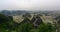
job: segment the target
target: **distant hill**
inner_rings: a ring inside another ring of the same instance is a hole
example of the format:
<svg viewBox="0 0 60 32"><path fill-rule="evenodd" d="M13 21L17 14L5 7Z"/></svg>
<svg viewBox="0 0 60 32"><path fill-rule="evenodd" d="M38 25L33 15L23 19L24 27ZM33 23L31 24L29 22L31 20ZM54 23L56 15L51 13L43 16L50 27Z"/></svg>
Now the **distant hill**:
<svg viewBox="0 0 60 32"><path fill-rule="evenodd" d="M0 13L6 15L10 16L15 15L19 15L27 13L31 12L30 11L18 10L14 11L13 9L12 11L6 10L2 10Z"/></svg>

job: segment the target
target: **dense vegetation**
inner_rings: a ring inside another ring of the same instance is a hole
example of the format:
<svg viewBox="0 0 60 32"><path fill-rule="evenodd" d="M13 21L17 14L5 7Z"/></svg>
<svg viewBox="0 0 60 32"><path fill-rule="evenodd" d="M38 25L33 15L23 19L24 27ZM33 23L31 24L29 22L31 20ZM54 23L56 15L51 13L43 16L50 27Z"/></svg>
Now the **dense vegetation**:
<svg viewBox="0 0 60 32"><path fill-rule="evenodd" d="M14 22L12 16L7 16L0 14L0 32L55 32L56 29L55 28L54 26L52 26L52 24L48 23L48 24L42 23L38 25L38 27L36 28L35 28L33 23L31 23L31 21L27 17L21 23L16 23L15 21ZM33 19L32 21L34 21ZM33 18L34 19L34 18Z"/></svg>

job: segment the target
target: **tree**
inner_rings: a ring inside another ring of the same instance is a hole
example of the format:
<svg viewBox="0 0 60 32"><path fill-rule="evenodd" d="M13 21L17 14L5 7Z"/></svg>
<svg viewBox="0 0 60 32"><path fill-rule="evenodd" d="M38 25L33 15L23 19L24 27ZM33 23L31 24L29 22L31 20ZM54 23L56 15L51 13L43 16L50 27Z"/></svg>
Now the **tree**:
<svg viewBox="0 0 60 32"><path fill-rule="evenodd" d="M11 23L13 22L12 15L11 17L3 15L4 14L0 14L0 32L3 32L11 28L12 26L11 27L12 24Z"/></svg>
<svg viewBox="0 0 60 32"><path fill-rule="evenodd" d="M39 31L37 32L55 32L56 28L55 30L55 27L50 24L47 24L47 25L43 23L41 24L40 25L37 30Z"/></svg>
<svg viewBox="0 0 60 32"><path fill-rule="evenodd" d="M29 32L33 27L33 26L30 22L28 18L25 18L20 24L17 28L17 32Z"/></svg>

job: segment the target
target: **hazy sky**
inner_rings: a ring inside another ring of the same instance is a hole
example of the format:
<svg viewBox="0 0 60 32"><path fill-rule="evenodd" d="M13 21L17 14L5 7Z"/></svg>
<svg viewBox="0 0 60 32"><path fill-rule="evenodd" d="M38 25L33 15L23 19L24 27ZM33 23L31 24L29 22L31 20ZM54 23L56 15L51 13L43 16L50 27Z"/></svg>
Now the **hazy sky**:
<svg viewBox="0 0 60 32"><path fill-rule="evenodd" d="M7 10L11 9L9 10L16 10L14 9L19 10L17 9L22 10L60 10L60 0L0 0L0 10L3 9L9 9Z"/></svg>

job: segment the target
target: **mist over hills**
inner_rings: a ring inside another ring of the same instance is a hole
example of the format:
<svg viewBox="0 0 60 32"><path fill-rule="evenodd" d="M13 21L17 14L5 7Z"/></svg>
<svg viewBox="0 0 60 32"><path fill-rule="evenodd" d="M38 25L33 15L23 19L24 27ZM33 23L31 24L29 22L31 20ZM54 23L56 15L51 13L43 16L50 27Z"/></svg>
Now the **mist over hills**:
<svg viewBox="0 0 60 32"><path fill-rule="evenodd" d="M39 10L41 11L35 10L37 11L33 11L21 10L1 10L0 13L6 15L10 16L15 15L19 15L27 13L32 13L39 14L43 13L43 14L47 13L45 14L51 14L60 13L60 11L45 11Z"/></svg>
<svg viewBox="0 0 60 32"><path fill-rule="evenodd" d="M18 15L23 14L28 12L30 11L26 11L22 10L24 11L20 10L15 10L17 11L13 10L11 11L7 10L3 10L1 11L0 12L1 14L8 15Z"/></svg>

